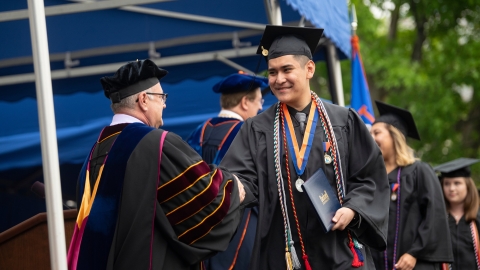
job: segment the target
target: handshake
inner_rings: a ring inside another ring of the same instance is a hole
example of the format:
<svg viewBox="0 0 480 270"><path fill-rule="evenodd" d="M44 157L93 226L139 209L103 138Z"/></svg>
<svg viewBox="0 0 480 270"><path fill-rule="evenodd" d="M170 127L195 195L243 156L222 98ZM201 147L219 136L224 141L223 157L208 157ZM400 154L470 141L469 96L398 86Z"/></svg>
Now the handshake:
<svg viewBox="0 0 480 270"><path fill-rule="evenodd" d="M245 193L246 195L245 191L244 186L235 174L234 176L237 181L238 185L238 189L239 193L240 203L242 203L245 198Z"/></svg>

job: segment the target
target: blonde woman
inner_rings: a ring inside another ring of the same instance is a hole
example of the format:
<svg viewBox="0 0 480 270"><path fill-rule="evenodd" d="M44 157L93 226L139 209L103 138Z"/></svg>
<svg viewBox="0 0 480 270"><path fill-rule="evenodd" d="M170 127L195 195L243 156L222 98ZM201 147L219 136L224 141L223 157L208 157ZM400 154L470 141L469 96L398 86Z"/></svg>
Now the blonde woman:
<svg viewBox="0 0 480 270"><path fill-rule="evenodd" d="M434 170L440 172L440 179L444 194L445 202L448 214L448 221L450 229L454 259L454 263L450 265L452 270L465 269L480 269L479 260L479 247L478 228L480 224L479 207L479 195L475 184L472 178L469 166L480 161L479 159L460 158L435 167Z"/></svg>
<svg viewBox="0 0 480 270"><path fill-rule="evenodd" d="M442 263L452 261L453 257L445 207L441 193L441 187L433 170L429 165L418 160L414 156L413 150L407 145L406 137L421 140L411 112L377 101L376 102L380 115L373 124L370 132L381 150L387 172L390 185L390 192L389 219L387 241L387 249L382 252L377 252L373 255L377 269L396 269L401 270L408 269L441 269Z"/></svg>

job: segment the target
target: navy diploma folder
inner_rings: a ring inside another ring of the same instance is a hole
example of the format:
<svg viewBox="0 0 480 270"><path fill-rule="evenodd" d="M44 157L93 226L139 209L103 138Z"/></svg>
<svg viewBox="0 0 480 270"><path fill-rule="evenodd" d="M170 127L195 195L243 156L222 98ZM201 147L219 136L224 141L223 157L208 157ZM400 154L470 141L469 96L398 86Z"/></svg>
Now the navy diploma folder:
<svg viewBox="0 0 480 270"><path fill-rule="evenodd" d="M332 188L322 168L319 168L302 186L303 190L307 193L312 204L317 212L320 222L323 226L324 232L329 232L334 225L332 219L337 211L341 206L336 193Z"/></svg>

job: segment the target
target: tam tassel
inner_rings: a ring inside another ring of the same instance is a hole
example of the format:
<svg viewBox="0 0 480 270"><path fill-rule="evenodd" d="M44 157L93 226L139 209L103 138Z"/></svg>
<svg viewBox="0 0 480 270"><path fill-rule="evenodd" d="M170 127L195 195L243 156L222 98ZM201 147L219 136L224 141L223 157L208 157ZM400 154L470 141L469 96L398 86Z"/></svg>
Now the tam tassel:
<svg viewBox="0 0 480 270"><path fill-rule="evenodd" d="M349 241L349 246L351 251L353 255L352 267L358 268L364 265L362 261L359 260L359 257L356 251L355 250L354 246L353 241Z"/></svg>
<svg viewBox="0 0 480 270"><path fill-rule="evenodd" d="M310 265L308 260L308 256L305 254L306 255L302 255L304 256L302 257L305 262L305 266L306 270L312 270L311 266Z"/></svg>
<svg viewBox="0 0 480 270"><path fill-rule="evenodd" d="M291 242L291 254L293 266L294 269L299 269L301 268L301 264L298 258L296 251L294 247L293 242Z"/></svg>

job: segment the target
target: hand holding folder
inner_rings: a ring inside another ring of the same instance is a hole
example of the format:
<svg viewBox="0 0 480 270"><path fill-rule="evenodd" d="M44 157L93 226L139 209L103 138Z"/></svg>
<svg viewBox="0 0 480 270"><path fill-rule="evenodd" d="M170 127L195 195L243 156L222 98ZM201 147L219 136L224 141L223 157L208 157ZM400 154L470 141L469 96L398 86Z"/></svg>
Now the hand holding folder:
<svg viewBox="0 0 480 270"><path fill-rule="evenodd" d="M324 173L322 168L319 168L302 186L303 190L307 193L312 204L316 210L320 221L323 226L324 232L328 232L336 225L332 220L336 213L341 207L339 200L336 193L332 188L329 182Z"/></svg>
<svg viewBox="0 0 480 270"><path fill-rule="evenodd" d="M343 207L338 210L337 211L335 215L332 219L332 221L336 224L332 227L332 231L339 229L337 230L344 230L350 223L354 217L355 216L355 212L351 209L346 207Z"/></svg>

